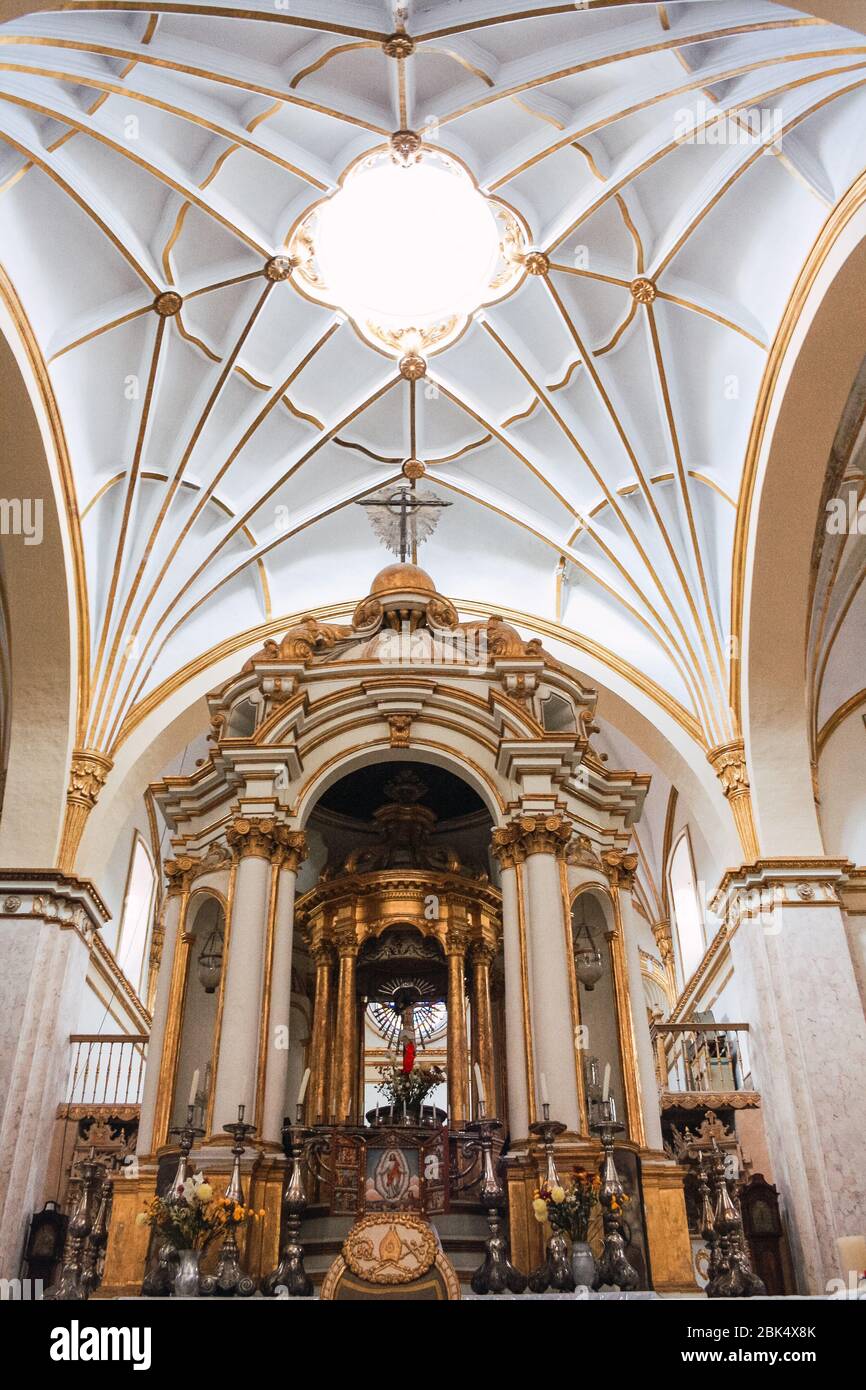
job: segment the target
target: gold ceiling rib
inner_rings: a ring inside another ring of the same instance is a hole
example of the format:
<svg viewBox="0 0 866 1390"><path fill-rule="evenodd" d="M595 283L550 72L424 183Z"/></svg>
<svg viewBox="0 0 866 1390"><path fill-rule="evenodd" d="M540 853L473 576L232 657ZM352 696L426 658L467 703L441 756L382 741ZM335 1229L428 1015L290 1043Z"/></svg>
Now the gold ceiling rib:
<svg viewBox="0 0 866 1390"><path fill-rule="evenodd" d="M318 440L278 479L268 489L221 538L195 570L176 592L152 628L127 687L127 693L132 686L157 633L175 606L212 562L236 532L312 457L340 430L402 380L399 375L390 379ZM317 520L314 515L301 527L285 531L274 541L262 546L257 556L246 557L237 568L221 578L172 628L160 645L155 661L170 636L192 612L232 579L255 558L262 558L273 548ZM149 593L136 621L136 631L140 630L142 620L153 599L168 568L166 563ZM111 702L115 701L121 672L119 671ZM328 508L321 513L321 517L329 515L336 508ZM229 464L225 464L217 475L217 479L222 476ZM243 447L243 443L232 452L235 458ZM360 496L370 489L369 485L356 495ZM326 337L339 325L331 325ZM256 425L265 416L260 412ZM120 717L120 712L115 720L115 728ZM317 351L324 339L312 351Z"/></svg>
<svg viewBox="0 0 866 1390"><path fill-rule="evenodd" d="M667 551L696 628L700 630L698 614L689 586L649 485L625 430L596 368L586 353L585 347L574 323L552 282L550 275L541 278L574 341L596 391L609 417L630 461L659 535ZM679 613L667 591L667 587L656 574L648 560L644 559L660 593L667 604L690 653L696 673L701 668ZM639 554L642 548L628 525L618 503L612 500L611 504L629 534ZM714 741L713 735L716 718L715 712L710 719L710 742ZM613 500L613 494L604 486L605 493Z"/></svg>
<svg viewBox="0 0 866 1390"><path fill-rule="evenodd" d="M702 90L709 76L705 74L693 81L664 91L656 95L615 111L576 131L565 134L563 138L528 158L489 185L489 191L493 192L533 166L568 145L572 145L586 153L577 142L602 129L679 96ZM866 45L847 45L839 47L777 55L739 65L711 75L712 82L722 83L761 69L793 62L801 62L840 56L856 56L866 51Z"/></svg>
<svg viewBox="0 0 866 1390"><path fill-rule="evenodd" d="M128 619L154 543L185 471L190 458L212 410L233 370L236 359L273 286L273 282L268 280L225 363L193 430L171 483L167 490L130 588L127 593L122 613L118 622L104 677L99 692L95 711L92 716L92 729L97 726L107 694L107 682L116 659L123 629ZM129 635L129 642L137 641L138 629L136 625ZM112 699L122 672L122 662L116 676L112 694ZM98 735L91 746L101 747ZM98 664L94 671L94 688L96 684Z"/></svg>
<svg viewBox="0 0 866 1390"><path fill-rule="evenodd" d="M600 547L638 595L674 646L668 647L667 642L625 596L575 552L570 550L567 557L571 564L612 597L616 603L625 608L663 650L680 676L697 709L706 711L686 664L681 665L674 640L663 621L632 579L600 542ZM514 513L513 509L504 505L500 507L469 487L466 481L459 483L438 473L437 481L440 485L514 523L558 554L562 554L563 548L561 541L550 537Z"/></svg>
<svg viewBox="0 0 866 1390"><path fill-rule="evenodd" d="M521 421L529 418L533 415L540 403L539 397L536 395L525 410L518 412L507 419L502 423L500 428L504 430Z"/></svg>
<svg viewBox="0 0 866 1390"><path fill-rule="evenodd" d="M282 403L294 417L303 421L319 431L324 429L324 422L320 421L317 417L298 408L286 394L282 398Z"/></svg>
<svg viewBox="0 0 866 1390"><path fill-rule="evenodd" d="M381 49L381 43L377 41L357 41L340 44L329 50L317 59L298 71L291 79L289 85L292 90L296 89L305 78L319 71L334 58L341 54L362 49Z"/></svg>
<svg viewBox="0 0 866 1390"><path fill-rule="evenodd" d="M726 712L725 685L728 673L719 635L717 616L712 603L703 563L688 483L661 345L653 305L650 301L644 305L647 318L672 452L681 503L686 519L693 560L718 663L718 672L714 669L709 651L706 651L709 666L713 674L720 698L720 708ZM699 629L704 647L704 625L701 621ZM739 730L731 728L731 737L737 736Z"/></svg>
<svg viewBox="0 0 866 1390"><path fill-rule="evenodd" d="M425 462L428 467L439 465L454 461L483 446L491 441L492 435L488 433L472 441L449 454L438 456L426 456Z"/></svg>
<svg viewBox="0 0 866 1390"><path fill-rule="evenodd" d="M125 158L194 204L201 211L215 220L265 259L271 254L270 249L239 227L195 192L124 145L67 113L61 113L43 104L5 92L0 92L0 100L41 114L69 125ZM0 138L7 139L11 138L4 132L0 131ZM30 159L35 159L31 151Z"/></svg>
<svg viewBox="0 0 866 1390"><path fill-rule="evenodd" d="M573 434L544 395L543 390L529 375L505 343L485 320L484 326L519 371L534 389L590 472L596 484L607 498L623 528L679 627L691 657L692 668L699 671L697 659L691 648L688 637L677 613L638 539L605 482ZM581 514L552 485L549 481L505 435L496 431L470 406L438 382L441 391L456 404L472 415L477 422L490 428L492 434L551 491L560 503L576 517ZM591 527L592 539L653 615L676 650L677 644L671 633L631 574L609 549L595 529ZM614 596L618 596L595 571L588 569L574 551L569 556L578 567L583 569ZM561 552L561 543L534 531L537 535L554 549ZM689 677L680 672L694 699L696 694ZM662 640L641 616L640 620L658 641ZM695 707L704 708L702 698L698 694ZM590 529L590 523L584 514L583 523ZM676 658L669 652L675 665L680 669ZM702 683L700 675L695 675L698 686ZM629 611L635 612L627 602L623 600ZM475 498L484 505L483 498Z"/></svg>
<svg viewBox="0 0 866 1390"><path fill-rule="evenodd" d="M215 19L229 18L255 22L270 23L313 30L317 32L384 40L388 35L384 32L323 20L308 16L296 16L286 12L270 12L238 6L208 5L198 0L186 4L181 0L64 0L63 9L77 11L146 11L155 15L170 14L184 14L198 17L209 16Z"/></svg>
<svg viewBox="0 0 866 1390"><path fill-rule="evenodd" d="M403 456L388 456L377 453L359 443L341 439L337 437L333 442L342 448L356 451L361 453L373 460L393 466L403 462Z"/></svg>
<svg viewBox="0 0 866 1390"><path fill-rule="evenodd" d="M681 147L681 141L675 138L631 168L585 208L563 231L556 234L552 242L543 248L549 254L572 234L584 222L644 172ZM754 104L759 104L808 84L847 72L857 70L864 64L849 64L808 75L789 83L753 95L748 99ZM715 124L720 116L742 107L744 98L740 97L733 106L721 106L704 121L694 124L695 135ZM799 123L828 101L844 93L840 90L819 102L798 117L790 119L782 126L782 133ZM763 153L765 144L771 143L765 139L753 152L744 165L739 166L735 177L739 177ZM656 279L670 260L670 256L654 272ZM773 139L778 138L779 132L774 132ZM706 208L700 216L706 215Z"/></svg>
<svg viewBox="0 0 866 1390"><path fill-rule="evenodd" d="M834 646L852 606L860 591L866 577L866 564L864 564L847 593L833 622L815 674L815 693L813 702L815 711L817 713L827 669Z"/></svg>
<svg viewBox="0 0 866 1390"><path fill-rule="evenodd" d="M240 133L187 109L117 82L110 82L92 75L34 66L27 63L2 62L0 71L7 71L100 90L101 94L85 114L92 115L112 95L118 95L162 111L208 131L238 148L244 148L300 178L322 192L329 186L313 174L254 141L246 139ZM277 98L266 111L253 118L245 128L248 133L283 107L283 99ZM79 131L69 131L48 149L52 150ZM141 61L134 58L120 76L125 77ZM204 188L217 172L216 167L199 187Z"/></svg>
<svg viewBox="0 0 866 1390"><path fill-rule="evenodd" d="M817 733L816 746L816 752L819 757L829 739L835 731L849 716L866 703L866 689L861 689L844 701L829 717Z"/></svg>
<svg viewBox="0 0 866 1390"><path fill-rule="evenodd" d="M594 350L593 356L600 357L605 355L616 347L623 335L634 319L638 306L635 300L631 299L630 306L625 317L608 342L603 346Z"/></svg>
<svg viewBox="0 0 866 1390"><path fill-rule="evenodd" d="M219 354L207 346L203 340L189 331L184 325L182 317L182 309L175 314L178 332L182 338L198 348L212 361L218 363L222 360ZM241 367L235 369L242 374L248 376Z"/></svg>
<svg viewBox="0 0 866 1390"><path fill-rule="evenodd" d="M339 122L367 130L386 138L391 132L384 127L360 117L341 112L300 96L287 89L280 89L247 81L234 75L218 73L206 68L179 63L151 52L146 53L97 42L47 37L36 35L6 34L0 31L0 44L53 47L84 52L99 56L129 60L223 85L274 99L330 117Z"/></svg>
<svg viewBox="0 0 866 1390"><path fill-rule="evenodd" d="M425 44L424 48L416 51L416 56L420 57L423 53L436 52L448 57L459 64L472 75L480 79L487 86L491 88L495 85L494 79L478 65L473 63L454 50L433 44Z"/></svg>
<svg viewBox="0 0 866 1390"><path fill-rule="evenodd" d="M646 44L577 63L544 75L519 82L477 99L440 117L440 125L446 124L500 100L506 99L544 85L591 70L596 71L604 67L650 54L678 49L680 46L713 42L724 38L770 30L815 26L824 23L815 19L803 18L795 20L786 19L726 27L694 34L683 35L675 39ZM418 36L416 42L422 42L426 36ZM473 26L466 25L464 32ZM573 5L565 7L573 11Z"/></svg>
<svg viewBox="0 0 866 1390"><path fill-rule="evenodd" d="M122 325L152 311L152 304L148 303L125 314L115 318L105 324L82 335L78 338L59 349L48 359L48 364L52 363L79 346L91 341L114 328Z"/></svg>
<svg viewBox="0 0 866 1390"><path fill-rule="evenodd" d="M581 359L577 357L568 367L565 374L561 380L552 384L547 388L551 393L562 389L567 386L574 372L581 364Z"/></svg>
<svg viewBox="0 0 866 1390"><path fill-rule="evenodd" d="M117 234L65 178L50 164L5 131L0 130L0 139L16 149L60 187L70 198L94 223L108 239L136 274L155 295L161 288L138 261L126 244L127 239Z"/></svg>

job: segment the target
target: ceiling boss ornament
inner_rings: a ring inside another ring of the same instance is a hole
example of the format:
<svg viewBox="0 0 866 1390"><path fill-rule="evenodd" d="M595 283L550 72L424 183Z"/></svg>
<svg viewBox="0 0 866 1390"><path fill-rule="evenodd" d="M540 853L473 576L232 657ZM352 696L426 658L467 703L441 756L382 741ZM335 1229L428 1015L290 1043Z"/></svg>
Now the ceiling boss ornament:
<svg viewBox="0 0 866 1390"><path fill-rule="evenodd" d="M302 293L345 313L361 337L398 359L402 376L415 381L426 373L426 355L455 341L477 309L508 296L532 269L526 258L531 239L522 218L504 202L481 192L460 159L425 143L419 132L403 128L347 168L335 192L313 204L294 227L286 252L294 267L293 279Z"/></svg>

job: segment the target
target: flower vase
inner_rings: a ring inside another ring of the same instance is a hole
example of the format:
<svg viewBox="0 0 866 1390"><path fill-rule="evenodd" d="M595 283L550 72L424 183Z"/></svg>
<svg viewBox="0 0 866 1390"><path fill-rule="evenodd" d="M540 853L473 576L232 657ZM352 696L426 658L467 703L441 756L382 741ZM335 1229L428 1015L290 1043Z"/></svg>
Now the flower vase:
<svg viewBox="0 0 866 1390"><path fill-rule="evenodd" d="M597 1284L598 1273L596 1260L590 1245L585 1241L574 1240L572 1244L571 1262L575 1286L577 1289L584 1288L594 1289Z"/></svg>
<svg viewBox="0 0 866 1390"><path fill-rule="evenodd" d="M198 1297L200 1290L200 1281L199 1266L200 1252L195 1249L180 1249L178 1253L178 1265L173 1287L174 1297Z"/></svg>

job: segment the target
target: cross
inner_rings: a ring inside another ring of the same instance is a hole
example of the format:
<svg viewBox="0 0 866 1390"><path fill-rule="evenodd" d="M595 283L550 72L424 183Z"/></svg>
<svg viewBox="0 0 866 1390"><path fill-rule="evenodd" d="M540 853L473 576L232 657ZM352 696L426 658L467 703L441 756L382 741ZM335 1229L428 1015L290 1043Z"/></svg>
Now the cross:
<svg viewBox="0 0 866 1390"><path fill-rule="evenodd" d="M407 562L409 551L409 517L414 517L425 508L445 508L453 503L436 498L419 499L408 485L403 485L385 498L360 499L356 504L367 507L379 507L387 509L390 515L399 517L399 557L401 562Z"/></svg>

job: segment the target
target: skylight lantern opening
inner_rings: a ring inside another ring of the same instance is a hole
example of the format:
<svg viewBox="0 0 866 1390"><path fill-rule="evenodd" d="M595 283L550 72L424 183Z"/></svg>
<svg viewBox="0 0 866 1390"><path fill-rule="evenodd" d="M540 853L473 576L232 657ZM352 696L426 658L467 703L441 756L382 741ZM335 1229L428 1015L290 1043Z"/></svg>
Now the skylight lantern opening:
<svg viewBox="0 0 866 1390"><path fill-rule="evenodd" d="M348 177L340 190L317 210L316 253L321 272L333 297L357 321L373 320L393 328L423 327L454 316L465 318L488 297L500 254L500 233L493 210L459 165L439 158L423 157L405 167L388 157L358 166Z"/></svg>

